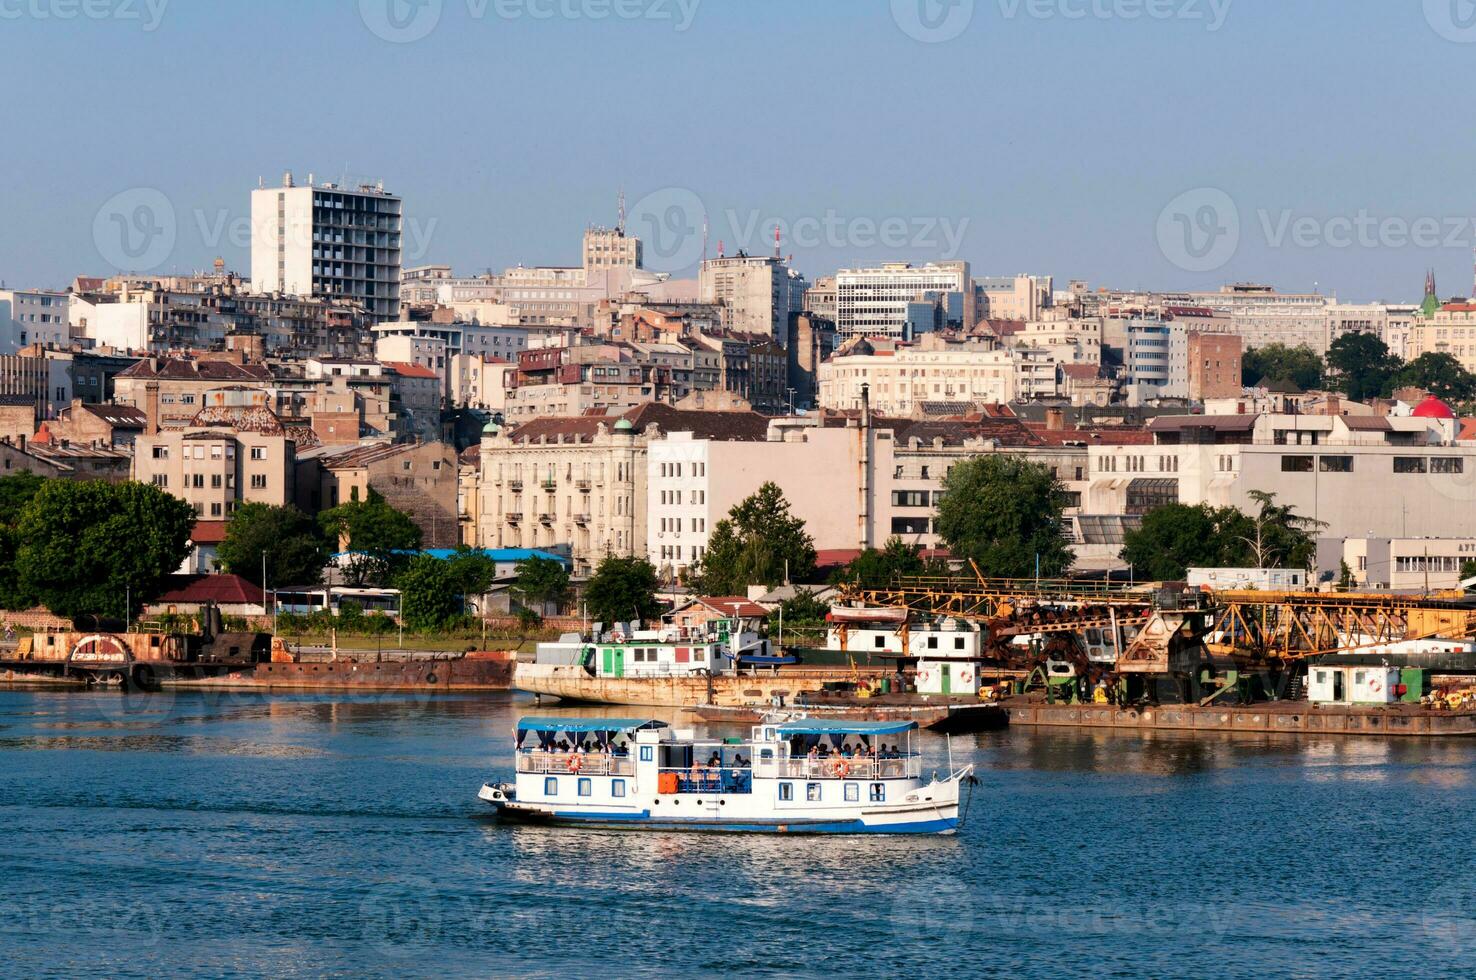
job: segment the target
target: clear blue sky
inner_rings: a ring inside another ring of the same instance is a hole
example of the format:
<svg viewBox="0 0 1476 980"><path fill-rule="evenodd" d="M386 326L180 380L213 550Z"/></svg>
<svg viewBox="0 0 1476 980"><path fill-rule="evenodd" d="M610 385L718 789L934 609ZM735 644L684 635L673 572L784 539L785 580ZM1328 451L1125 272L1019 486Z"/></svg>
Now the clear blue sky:
<svg viewBox="0 0 1476 980"><path fill-rule="evenodd" d="M452 263L462 273L522 263L578 264L578 235L588 221L614 222L617 189L645 209L693 230L692 200L707 210L712 242L768 250L774 222L813 220L811 241L784 246L811 278L845 264L940 257L964 221L958 252L980 275L1034 272L1122 287L1215 287L1231 278L1267 281L1289 290L1320 286L1349 300L1418 300L1426 267L1436 267L1443 295L1469 291L1475 235L1471 91L1476 45L1458 18L1470 0L1232 0L1217 31L1211 0L980 0L919 20L916 0L429 0L386 21L385 0L0 0L0 83L6 93L0 275L9 285L64 285L75 274L114 271L94 229L106 201L140 187L160 190L175 211L176 240L157 270L203 268L218 253L236 270L249 271L248 251L219 221L245 219L258 176L380 179L406 200L408 261ZM1405 222L1432 218L1441 230L1420 246L1384 232L1335 247L1359 214ZM1186 257L1174 237L1224 227L1225 200L1240 218L1238 247ZM1307 219L1301 242L1277 234L1284 218ZM1163 210L1186 190L1221 190L1188 198L1181 217ZM114 15L60 19L83 2ZM382 40L382 33L430 31L407 44ZM694 254L685 245L666 250L674 264ZM934 22L947 41L917 41ZM1175 18L1130 17L1146 5ZM889 218L893 242L875 242ZM643 18L618 16L632 2Z"/></svg>

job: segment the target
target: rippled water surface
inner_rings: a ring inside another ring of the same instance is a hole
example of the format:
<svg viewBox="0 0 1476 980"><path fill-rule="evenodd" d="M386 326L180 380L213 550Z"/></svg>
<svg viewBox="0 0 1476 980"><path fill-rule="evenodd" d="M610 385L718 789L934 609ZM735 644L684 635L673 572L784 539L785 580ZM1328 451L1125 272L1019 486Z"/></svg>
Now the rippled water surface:
<svg viewBox="0 0 1476 980"><path fill-rule="evenodd" d="M1475 744L1283 737L1150 737L1012 732L952 740L954 759L976 761L984 781L958 838L787 838L504 827L488 820L475 792L488 776L508 777L512 724L532 703L515 697L123 695L0 691L0 972L7 976L322 975L674 976L719 973L786 976L1223 977L1476 974ZM925 735L926 750L942 765L946 742Z"/></svg>

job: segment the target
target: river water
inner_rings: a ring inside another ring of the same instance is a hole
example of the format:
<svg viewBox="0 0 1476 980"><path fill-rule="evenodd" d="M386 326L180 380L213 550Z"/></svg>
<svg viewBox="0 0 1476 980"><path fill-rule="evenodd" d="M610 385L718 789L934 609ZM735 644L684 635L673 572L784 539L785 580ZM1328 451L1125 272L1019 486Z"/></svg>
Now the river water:
<svg viewBox="0 0 1476 980"><path fill-rule="evenodd" d="M982 779L962 834L952 838L787 838L508 827L487 820L475 792L487 777L508 778L512 725L532 704L520 697L157 695L0 690L0 971L6 976L643 976L660 975L1098 977L1336 977L1369 974L1476 976L1476 851L1472 851L1476 744L1282 736L1183 737L1013 731L951 740L955 760L977 762ZM925 735L924 751L943 764L945 740Z"/></svg>

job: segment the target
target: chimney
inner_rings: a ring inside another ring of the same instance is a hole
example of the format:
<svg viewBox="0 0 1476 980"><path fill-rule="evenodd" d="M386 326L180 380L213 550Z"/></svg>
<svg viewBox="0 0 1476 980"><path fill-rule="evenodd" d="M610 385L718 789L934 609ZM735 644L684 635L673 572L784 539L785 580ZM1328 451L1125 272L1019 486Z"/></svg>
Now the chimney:
<svg viewBox="0 0 1476 980"><path fill-rule="evenodd" d="M1046 426L1048 431L1058 432L1065 430L1065 414L1063 410L1059 408L1052 408L1047 410L1046 415Z"/></svg>
<svg viewBox="0 0 1476 980"><path fill-rule="evenodd" d="M144 431L145 435L153 436L159 434L159 384L155 382L147 382L145 388L145 413L146 417Z"/></svg>
<svg viewBox="0 0 1476 980"><path fill-rule="evenodd" d="M863 383L861 386L861 424L863 428L870 428L871 424L871 413L869 395L869 384Z"/></svg>

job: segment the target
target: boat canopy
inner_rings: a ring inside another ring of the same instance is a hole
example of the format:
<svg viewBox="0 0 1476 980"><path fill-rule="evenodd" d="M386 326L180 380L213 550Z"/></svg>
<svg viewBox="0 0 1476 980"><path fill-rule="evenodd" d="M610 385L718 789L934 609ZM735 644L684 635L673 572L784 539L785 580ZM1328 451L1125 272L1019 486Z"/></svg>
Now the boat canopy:
<svg viewBox="0 0 1476 980"><path fill-rule="evenodd" d="M918 724L912 721L894 722L833 721L806 719L776 726L778 734L785 737L797 735L887 735L904 733L918 728Z"/></svg>
<svg viewBox="0 0 1476 980"><path fill-rule="evenodd" d="M519 732L568 733L605 733L667 727L665 722L648 719L597 718L579 717L561 718L553 717L528 717L519 720L517 727Z"/></svg>

